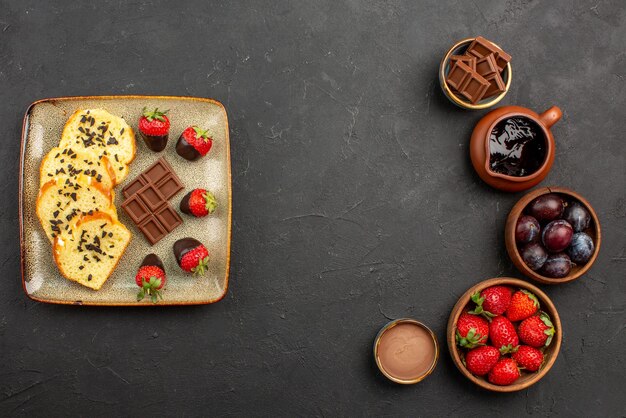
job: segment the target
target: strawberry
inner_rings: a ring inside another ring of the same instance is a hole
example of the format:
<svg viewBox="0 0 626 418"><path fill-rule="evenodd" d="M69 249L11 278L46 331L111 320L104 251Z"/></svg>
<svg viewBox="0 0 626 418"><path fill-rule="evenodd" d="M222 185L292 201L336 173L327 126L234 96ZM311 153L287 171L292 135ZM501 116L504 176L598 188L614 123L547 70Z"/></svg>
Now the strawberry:
<svg viewBox="0 0 626 418"><path fill-rule="evenodd" d="M188 193L181 201L180 208L183 213L189 214L198 217L203 217L214 212L217 206L217 202L213 194L204 189L198 188Z"/></svg>
<svg viewBox="0 0 626 418"><path fill-rule="evenodd" d="M543 362L543 353L536 348L530 346L522 345L518 349L515 353L512 354L512 358L516 361L518 365L524 368L529 371L534 372L538 371L540 367Z"/></svg>
<svg viewBox="0 0 626 418"><path fill-rule="evenodd" d="M176 148L177 153L187 160L194 161L207 154L211 149L213 140L208 134L208 130L203 130L196 126L191 126L184 130L177 143Z"/></svg>
<svg viewBox="0 0 626 418"><path fill-rule="evenodd" d="M472 348L486 344L489 334L489 324L485 318L471 314L467 312L463 312L460 316L457 322L456 339L458 345L467 348Z"/></svg>
<svg viewBox="0 0 626 418"><path fill-rule="evenodd" d="M542 312L538 315L533 316L522 321L518 328L519 336L522 342L532 347L539 348L550 344L555 333L555 329L549 317L545 312Z"/></svg>
<svg viewBox="0 0 626 418"><path fill-rule="evenodd" d="M204 245L198 241L192 238L185 238L175 242L174 247L174 252L179 265L184 271L191 272L195 275L202 275L206 273L208 267L209 257L208 251Z"/></svg>
<svg viewBox="0 0 626 418"><path fill-rule="evenodd" d="M504 314L511 302L512 290L506 286L492 286L479 293L479 292L474 293L471 298L477 304L476 308L469 313L478 314L483 314L484 316L491 317Z"/></svg>
<svg viewBox="0 0 626 418"><path fill-rule="evenodd" d="M501 358L491 370L488 375L488 381L493 384L498 385L504 386L509 385L515 382L520 376L520 372L517 365L516 361L510 358Z"/></svg>
<svg viewBox="0 0 626 418"><path fill-rule="evenodd" d="M166 285L167 280L163 265L160 259L154 254L148 254L142 263L135 278L136 283L141 289L137 295L137 300L140 301L144 299L146 295L149 295L153 303L157 303L158 299L159 298L163 299L161 289Z"/></svg>
<svg viewBox="0 0 626 418"><path fill-rule="evenodd" d="M170 125L170 121L165 114L168 111L159 111L158 108L150 111L145 108L144 109L139 121L139 130L144 142L148 148L156 152L163 151L167 145Z"/></svg>
<svg viewBox="0 0 626 418"><path fill-rule="evenodd" d="M485 376L493 368L500 358L500 354L499 350L492 346L480 346L470 350L465 356L465 364L468 370L473 374L477 376Z"/></svg>
<svg viewBox="0 0 626 418"><path fill-rule="evenodd" d="M540 305L538 300L534 294L523 289L522 289L512 294L511 303L506 312L506 316L510 321L514 322L523 320L535 314L539 309Z"/></svg>
<svg viewBox="0 0 626 418"><path fill-rule="evenodd" d="M519 338L512 323L504 316L498 316L493 318L489 326L489 334L492 345L499 349L502 354L505 354L510 352L519 345Z"/></svg>

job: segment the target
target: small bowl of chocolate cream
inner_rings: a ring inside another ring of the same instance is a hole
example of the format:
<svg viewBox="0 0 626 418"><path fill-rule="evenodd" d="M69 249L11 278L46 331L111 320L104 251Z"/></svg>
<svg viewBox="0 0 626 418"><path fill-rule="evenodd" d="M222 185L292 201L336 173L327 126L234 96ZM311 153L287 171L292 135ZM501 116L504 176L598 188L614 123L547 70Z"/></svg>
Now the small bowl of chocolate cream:
<svg viewBox="0 0 626 418"><path fill-rule="evenodd" d="M401 384L416 384L431 374L435 367L439 356L439 348L436 336L427 326L413 319L401 318L390 322L381 329L375 339L373 350L376 363L382 374L392 381Z"/></svg>

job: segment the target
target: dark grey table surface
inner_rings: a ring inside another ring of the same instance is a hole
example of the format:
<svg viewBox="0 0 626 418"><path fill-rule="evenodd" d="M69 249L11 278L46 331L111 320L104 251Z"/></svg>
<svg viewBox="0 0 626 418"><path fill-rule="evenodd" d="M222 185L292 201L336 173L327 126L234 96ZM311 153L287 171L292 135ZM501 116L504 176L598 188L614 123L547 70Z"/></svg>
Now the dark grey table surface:
<svg viewBox="0 0 626 418"><path fill-rule="evenodd" d="M68 416L351 415L437 416L484 415L624 416L626 263L626 139L624 133L626 98L626 5L621 0L605 1L330 1L181 2L139 1L62 2L0 1L0 91L1 148L0 259L3 271L0 289L0 415ZM231 285L227 297L216 305L184 308L126 309L43 305L27 299L21 288L18 232L17 175L22 116L30 102L46 97L112 94L185 95L215 98L225 105L230 119L234 204ZM371 353L373 337L389 318L412 316L431 326L443 344L447 316L458 297L474 283L495 276L521 277L504 250L503 229L507 212L521 195L492 191L473 173L468 154L469 133L485 111L470 112L457 109L442 96L437 80L438 61L454 41L480 34L497 42L513 55L513 84L502 104L517 104L541 111L557 104L565 114L554 130L557 146L555 165L543 185L562 185L582 193L595 207L602 223L604 240L599 258L586 277L565 286L543 287L558 307L563 323L563 346L555 366L539 384L522 392L500 396L476 388L454 368L445 346L434 374L419 385L404 388L387 382L375 369Z"/></svg>

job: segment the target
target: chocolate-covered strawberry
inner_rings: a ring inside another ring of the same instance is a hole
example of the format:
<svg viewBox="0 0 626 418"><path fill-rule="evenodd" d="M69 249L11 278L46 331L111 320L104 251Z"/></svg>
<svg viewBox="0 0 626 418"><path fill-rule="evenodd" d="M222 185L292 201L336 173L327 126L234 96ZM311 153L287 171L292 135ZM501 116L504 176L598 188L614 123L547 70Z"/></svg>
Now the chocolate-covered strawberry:
<svg viewBox="0 0 626 418"><path fill-rule="evenodd" d="M184 213L198 217L203 217L214 212L217 207L217 202L213 194L204 189L196 188L183 197L180 204L180 210Z"/></svg>
<svg viewBox="0 0 626 418"><path fill-rule="evenodd" d="M160 152L165 148L167 144L170 126L170 121L166 115L167 111L159 111L157 107L153 110L147 110L145 107L139 121L139 131L147 147L156 152Z"/></svg>
<svg viewBox="0 0 626 418"><path fill-rule="evenodd" d="M204 275L208 269L209 255L208 251L204 245L195 239L191 238L183 238L174 243L173 249L175 257L179 265L184 271L193 273L193 275Z"/></svg>
<svg viewBox="0 0 626 418"><path fill-rule="evenodd" d="M191 126L184 130L178 140L176 147L176 152L182 157L190 161L194 161L206 155L211 149L213 140L209 135L207 130L203 130L196 126Z"/></svg>
<svg viewBox="0 0 626 418"><path fill-rule="evenodd" d="M148 295L153 303L157 303L159 298L163 299L161 290L165 285L167 281L164 267L162 262L158 256L154 254L149 254L144 259L139 269L135 278L136 283L141 289L137 295L137 300L141 301Z"/></svg>

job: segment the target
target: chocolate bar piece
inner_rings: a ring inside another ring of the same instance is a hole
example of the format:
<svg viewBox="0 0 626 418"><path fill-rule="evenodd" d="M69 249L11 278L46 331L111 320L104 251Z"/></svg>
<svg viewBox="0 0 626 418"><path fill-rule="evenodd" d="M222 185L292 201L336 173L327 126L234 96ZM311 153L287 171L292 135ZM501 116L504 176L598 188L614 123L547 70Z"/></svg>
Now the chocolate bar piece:
<svg viewBox="0 0 626 418"><path fill-rule="evenodd" d="M477 103L484 97L485 93L489 86L489 82L477 73L473 71L466 79L463 84L459 89L459 93L473 104Z"/></svg>
<svg viewBox="0 0 626 418"><path fill-rule="evenodd" d="M454 55L450 56L449 61L450 69L457 62L462 62L473 70L476 70L476 59L474 56L468 55Z"/></svg>
<svg viewBox="0 0 626 418"><path fill-rule="evenodd" d="M501 50L499 50L497 55L496 56L496 63L498 68L500 72L502 72L506 66L511 60L511 56L505 52Z"/></svg>
<svg viewBox="0 0 626 418"><path fill-rule="evenodd" d="M121 205L124 210L150 243L153 245L177 227L183 223L182 219L171 205L168 200L185 188L171 167L164 158L160 158L124 188L123 193L126 199Z"/></svg>
<svg viewBox="0 0 626 418"><path fill-rule="evenodd" d="M505 84L498 72L494 73L484 78L490 83L483 97L484 98L493 96L501 93L505 91Z"/></svg>
<svg viewBox="0 0 626 418"><path fill-rule="evenodd" d="M498 72L498 69L495 57L495 54L490 54L476 61L476 66L475 71L479 74L484 78L486 78L494 73Z"/></svg>
<svg viewBox="0 0 626 418"><path fill-rule="evenodd" d="M503 71L508 62L511 60L511 56L483 37L479 36L470 44L465 53L474 56L479 59L485 57L490 54L493 54L499 71Z"/></svg>
<svg viewBox="0 0 626 418"><path fill-rule="evenodd" d="M457 61L447 74L446 80L447 84L452 88L460 92L461 87L473 72L473 70L467 65L461 61Z"/></svg>

